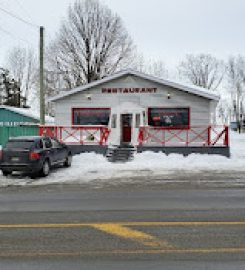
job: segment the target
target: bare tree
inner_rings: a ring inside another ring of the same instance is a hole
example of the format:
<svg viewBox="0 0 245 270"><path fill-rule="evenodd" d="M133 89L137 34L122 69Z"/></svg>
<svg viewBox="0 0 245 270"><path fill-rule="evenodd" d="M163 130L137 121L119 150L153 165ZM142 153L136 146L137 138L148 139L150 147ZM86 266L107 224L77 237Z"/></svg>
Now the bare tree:
<svg viewBox="0 0 245 270"><path fill-rule="evenodd" d="M178 69L181 77L190 83L207 89L216 90L220 85L223 79L225 72L225 70L223 62L218 60L214 57L209 54L200 54L196 55L188 54L185 60L180 63Z"/></svg>
<svg viewBox="0 0 245 270"><path fill-rule="evenodd" d="M18 82L12 77L7 69L3 68L0 67L0 105L6 105L16 107L25 107L26 105L26 99L21 94L20 86Z"/></svg>
<svg viewBox="0 0 245 270"><path fill-rule="evenodd" d="M77 0L74 5L69 7L67 18L63 22L55 40L51 44L48 51L49 71L61 73L63 88L71 88L100 79L120 69L129 65L133 48L132 40L123 25L122 21L119 16L115 14L106 6L102 4L97 0L85 0L81 1Z"/></svg>
<svg viewBox="0 0 245 270"><path fill-rule="evenodd" d="M30 92L35 86L37 75L37 61L35 56L33 50L19 47L13 47L9 52L7 56L6 63L11 75L13 76L18 83L20 87L21 93L26 99L27 100L31 93Z"/></svg>
<svg viewBox="0 0 245 270"><path fill-rule="evenodd" d="M245 90L245 58L239 55L239 56L235 57L233 56L229 58L227 65L227 75L229 90L230 95L233 102L233 112L237 123L240 123L242 119L243 109L243 105Z"/></svg>
<svg viewBox="0 0 245 270"><path fill-rule="evenodd" d="M130 67L138 71L161 78L168 78L169 76L168 71L163 61L159 60L150 59L148 60L141 54L139 54L135 56L133 62Z"/></svg>

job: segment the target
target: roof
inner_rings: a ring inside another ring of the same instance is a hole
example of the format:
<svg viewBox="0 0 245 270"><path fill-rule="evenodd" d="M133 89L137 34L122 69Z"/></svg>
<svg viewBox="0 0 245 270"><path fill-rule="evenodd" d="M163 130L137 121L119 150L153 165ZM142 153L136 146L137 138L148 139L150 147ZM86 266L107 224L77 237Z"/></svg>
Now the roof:
<svg viewBox="0 0 245 270"><path fill-rule="evenodd" d="M149 75L136 71L129 69L128 70L124 70L109 76L100 80L95 81L91 83L75 88L65 93L62 93L56 96L49 99L50 102L55 102L68 96L87 90L91 88L110 81L113 80L117 79L124 76L131 75L144 79L149 80L162 85L172 87L183 91L189 93L206 98L207 99L218 101L219 100L219 96L213 93L209 90L201 87L190 85L185 84L168 80L159 78Z"/></svg>
<svg viewBox="0 0 245 270"><path fill-rule="evenodd" d="M31 118L36 119L34 120L40 121L40 117L34 112L29 108L19 108L11 106L1 105L0 104L0 109L5 109L21 115ZM45 117L45 121L49 123L53 123L54 122L54 118L46 115Z"/></svg>

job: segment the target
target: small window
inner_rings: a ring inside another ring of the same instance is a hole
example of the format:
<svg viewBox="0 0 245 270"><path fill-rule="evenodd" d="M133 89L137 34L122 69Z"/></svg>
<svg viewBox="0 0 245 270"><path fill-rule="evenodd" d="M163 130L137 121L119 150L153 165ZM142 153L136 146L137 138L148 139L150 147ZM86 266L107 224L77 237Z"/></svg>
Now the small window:
<svg viewBox="0 0 245 270"><path fill-rule="evenodd" d="M36 145L37 149L43 149L43 143L42 139L38 141L37 141Z"/></svg>
<svg viewBox="0 0 245 270"><path fill-rule="evenodd" d="M52 139L52 142L53 148L60 148L61 146L61 144L56 140Z"/></svg>
<svg viewBox="0 0 245 270"><path fill-rule="evenodd" d="M136 114L136 118L135 127L138 128L139 128L140 124L140 114Z"/></svg>
<svg viewBox="0 0 245 270"><path fill-rule="evenodd" d="M113 114L112 117L112 122L111 126L112 128L116 128L117 115L115 114Z"/></svg>
<svg viewBox="0 0 245 270"><path fill-rule="evenodd" d="M52 143L50 139L51 138L44 138L44 144L46 149L48 149L52 147Z"/></svg>

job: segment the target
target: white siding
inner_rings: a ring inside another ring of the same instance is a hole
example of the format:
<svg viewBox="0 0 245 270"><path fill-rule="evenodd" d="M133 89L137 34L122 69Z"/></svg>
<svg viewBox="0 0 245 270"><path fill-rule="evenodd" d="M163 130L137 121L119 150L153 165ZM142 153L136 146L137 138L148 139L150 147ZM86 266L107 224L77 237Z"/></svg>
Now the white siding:
<svg viewBox="0 0 245 270"><path fill-rule="evenodd" d="M73 95L64 98L55 102L55 120L57 125L72 125L72 108L80 107L111 108L123 102L131 101L146 108L153 107L189 107L191 116L191 125L206 125L210 124L211 114L214 110L215 104L211 100L176 89L158 84L154 82L136 77L137 76L130 75L110 82ZM143 87L148 88L157 87L157 93L134 93L122 94L118 93L116 94L102 93L101 89L105 87L108 88L118 88ZM86 97L89 95L91 96L91 101ZM169 92L171 99L167 98Z"/></svg>

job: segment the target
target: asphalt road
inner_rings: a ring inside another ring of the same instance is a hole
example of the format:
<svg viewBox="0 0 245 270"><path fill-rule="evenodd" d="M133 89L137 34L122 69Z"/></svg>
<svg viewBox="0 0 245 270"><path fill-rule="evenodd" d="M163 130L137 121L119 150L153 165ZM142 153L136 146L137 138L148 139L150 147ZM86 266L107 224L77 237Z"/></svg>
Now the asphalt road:
<svg viewBox="0 0 245 270"><path fill-rule="evenodd" d="M62 186L57 186L18 188L8 188L0 189L0 269L78 269L245 269L245 189L234 189L186 188L175 186L152 189L148 186L139 188L127 187L96 188L81 186Z"/></svg>

